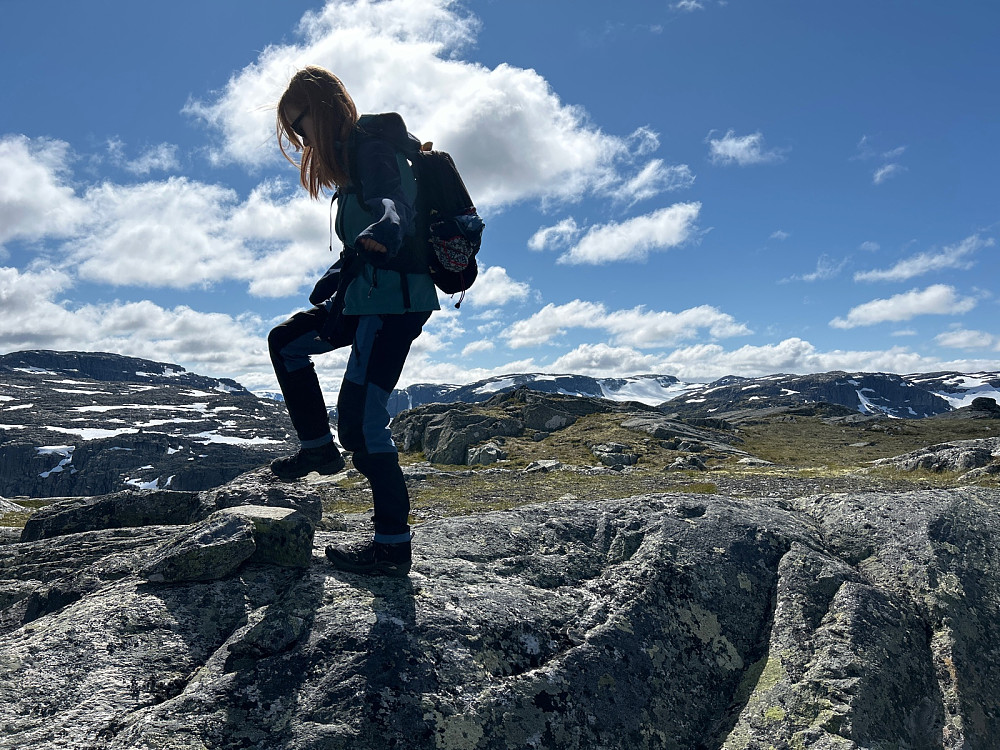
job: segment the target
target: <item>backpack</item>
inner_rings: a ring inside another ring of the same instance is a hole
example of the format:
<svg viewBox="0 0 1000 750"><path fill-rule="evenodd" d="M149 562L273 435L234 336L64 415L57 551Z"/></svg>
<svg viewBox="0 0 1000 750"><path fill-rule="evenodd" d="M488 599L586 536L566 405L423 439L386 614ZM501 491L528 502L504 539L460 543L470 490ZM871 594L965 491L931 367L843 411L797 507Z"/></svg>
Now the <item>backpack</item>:
<svg viewBox="0 0 1000 750"><path fill-rule="evenodd" d="M446 152L433 150L430 143L421 144L408 133L401 116L395 112L375 115L363 115L358 121L358 133L387 140L403 155L412 167L417 186L415 231L413 240L404 244L404 248L416 255L416 263L430 275L438 289L448 294L462 293L455 307L459 308L466 292L478 276L477 255L480 249L484 226L452 157ZM412 270L414 259L401 259L396 270L404 271ZM393 268L391 260L388 267Z"/></svg>

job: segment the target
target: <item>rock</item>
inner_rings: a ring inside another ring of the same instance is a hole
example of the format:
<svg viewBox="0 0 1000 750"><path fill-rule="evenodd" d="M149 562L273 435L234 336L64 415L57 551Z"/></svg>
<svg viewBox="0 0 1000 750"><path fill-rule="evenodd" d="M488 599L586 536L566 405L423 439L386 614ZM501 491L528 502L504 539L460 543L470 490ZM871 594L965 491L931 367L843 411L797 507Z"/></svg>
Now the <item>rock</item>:
<svg viewBox="0 0 1000 750"><path fill-rule="evenodd" d="M1000 493L983 487L910 492L826 494L786 499L671 493L610 500L570 500L420 524L413 571L408 579L378 579L337 572L321 560L305 569L243 564L223 579L162 585L149 583L130 572L179 530L161 526L90 531L0 547L0 749L69 747L114 750L253 747L262 750L374 749L641 748L991 748L1000 730ZM318 548L345 535L319 532Z"/></svg>
<svg viewBox="0 0 1000 750"><path fill-rule="evenodd" d="M973 399L970 405L972 410L987 414L994 418L1000 418L1000 405L998 405L996 399L984 397L978 397Z"/></svg>
<svg viewBox="0 0 1000 750"><path fill-rule="evenodd" d="M607 443L603 444L594 445L591 450L594 455L606 466L621 468L625 466L632 466L638 463L639 457L637 454L629 452L629 446L618 443Z"/></svg>
<svg viewBox="0 0 1000 750"><path fill-rule="evenodd" d="M433 463L465 465L469 447L496 437L521 435L525 424L516 418L482 413L480 408L469 405L447 405L435 404L405 412L394 420L392 428L393 438L404 451L422 450L427 460Z"/></svg>
<svg viewBox="0 0 1000 750"><path fill-rule="evenodd" d="M252 533L256 549L249 561L256 563L288 567L307 567L311 564L314 530L313 521L305 512L288 508L253 505L243 505L229 508L219 514L230 514L247 519L253 524Z"/></svg>
<svg viewBox="0 0 1000 750"><path fill-rule="evenodd" d="M545 473L563 468L562 462L554 459L543 459L530 462L523 471L525 473Z"/></svg>
<svg viewBox="0 0 1000 750"><path fill-rule="evenodd" d="M235 513L221 511L208 518L184 528L173 538L152 552L143 563L139 572L147 581L169 583L216 580L229 576L253 555L256 549L253 537L254 523L251 519Z"/></svg>
<svg viewBox="0 0 1000 750"><path fill-rule="evenodd" d="M669 465L665 467L665 471L705 471L707 467L703 461L698 457L693 455L687 456L679 456Z"/></svg>
<svg viewBox="0 0 1000 750"><path fill-rule="evenodd" d="M756 467L774 466L774 463L757 457L748 456L737 460L737 464L745 466Z"/></svg>
<svg viewBox="0 0 1000 750"><path fill-rule="evenodd" d="M205 503L219 509L251 505L282 508L289 508L300 511L314 523L318 524L322 517L322 499L309 483L303 482L287 482L279 479L266 467L241 475L218 489L207 491L203 494Z"/></svg>
<svg viewBox="0 0 1000 750"><path fill-rule="evenodd" d="M503 450L494 442L489 442L483 445L468 449L468 458L466 462L467 465L488 465L508 458L507 453Z"/></svg>
<svg viewBox="0 0 1000 750"><path fill-rule="evenodd" d="M26 523L20 541L33 541L50 537L101 529L181 524L186 524L205 516L207 512L199 493L159 490L127 490L107 495L77 498L58 498L51 504L36 511Z"/></svg>
<svg viewBox="0 0 1000 750"><path fill-rule="evenodd" d="M287 508L247 505L228 508L217 512L205 519L182 529L175 537L151 553L140 567L140 574L151 582L174 582L216 580L230 575L246 562L292 567L308 567L312 559L313 523L303 512Z"/></svg>
<svg viewBox="0 0 1000 750"><path fill-rule="evenodd" d="M710 449L719 452L730 454L748 455L731 444L737 440L735 435L723 431L693 426L680 421L661 416L641 414L630 417L621 424L623 428L644 432L659 440L665 441L663 446L673 449L691 450L693 446L699 446L700 450Z"/></svg>
<svg viewBox="0 0 1000 750"><path fill-rule="evenodd" d="M937 444L895 457L872 461L872 466L890 466L906 471L912 471L920 469L937 472L948 471L965 471L987 466L1000 457L1000 438L984 438Z"/></svg>

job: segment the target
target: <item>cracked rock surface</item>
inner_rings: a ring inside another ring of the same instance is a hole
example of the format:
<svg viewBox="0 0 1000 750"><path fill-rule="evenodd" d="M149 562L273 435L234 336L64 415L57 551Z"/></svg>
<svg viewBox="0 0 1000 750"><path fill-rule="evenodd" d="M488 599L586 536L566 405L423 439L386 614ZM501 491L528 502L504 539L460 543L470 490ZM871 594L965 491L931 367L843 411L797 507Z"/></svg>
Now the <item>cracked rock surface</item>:
<svg viewBox="0 0 1000 750"><path fill-rule="evenodd" d="M153 584L134 573L148 554L178 534L176 524L90 530L0 546L0 748L169 749L516 748L992 748L1000 730L1000 492L968 488L892 493L845 493L786 498L734 498L718 495L651 494L616 500L573 500L431 521L418 525L413 570L408 579L375 579L336 572L324 561L322 548L353 534L316 531L311 567L299 569L248 561L224 579ZM276 490L244 477L222 498L239 496L247 505L274 505Z"/></svg>

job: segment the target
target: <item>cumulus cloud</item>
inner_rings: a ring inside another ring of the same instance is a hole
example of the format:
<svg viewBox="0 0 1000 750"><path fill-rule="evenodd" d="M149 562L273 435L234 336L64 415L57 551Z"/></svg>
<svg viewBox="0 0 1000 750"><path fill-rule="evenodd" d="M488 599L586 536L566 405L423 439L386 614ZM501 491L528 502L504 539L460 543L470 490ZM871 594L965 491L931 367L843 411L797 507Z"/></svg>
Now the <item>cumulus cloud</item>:
<svg viewBox="0 0 1000 750"><path fill-rule="evenodd" d="M499 306L526 299L530 293L530 286L525 283L514 281L508 274L505 268L498 266L482 267L473 287L467 294L466 301L471 305L480 307Z"/></svg>
<svg viewBox="0 0 1000 750"><path fill-rule="evenodd" d="M32 348L106 351L178 363L202 373L233 376L233 372L266 372L269 368L261 321L251 316L236 318L224 314L199 312L184 306L165 308L148 301L81 305L74 308L58 296L73 285L68 274L53 270L23 272L13 268L0 268L0 305L5 313L0 318L0 348L6 351Z"/></svg>
<svg viewBox="0 0 1000 750"><path fill-rule="evenodd" d="M688 239L696 230L695 222L701 209L701 202L675 204L651 213L621 222L594 226L588 229L581 240L559 258L559 262L573 264L592 264L596 265L617 261L644 261L651 251L676 247Z"/></svg>
<svg viewBox="0 0 1000 750"><path fill-rule="evenodd" d="M299 191L290 195L282 184L272 181L262 183L241 203L233 190L180 177L126 185L104 182L77 194L69 184L66 144L17 138L0 142L0 171L11 178L0 183L0 242L14 238L63 241L57 262L83 279L115 285L182 288L203 287L234 279L245 281L251 294L258 296L281 296L293 294L315 279L318 272L335 260L325 250L329 245L327 203L309 200ZM32 189L26 189L25 182L31 180Z"/></svg>
<svg viewBox="0 0 1000 750"><path fill-rule="evenodd" d="M979 330L956 329L942 333L935 337L935 342L941 346L949 348L968 349L982 349L995 348L1000 350L1000 337Z"/></svg>
<svg viewBox="0 0 1000 750"><path fill-rule="evenodd" d="M597 344L584 344L561 356L543 368L545 372L560 373L569 373L602 377L629 376L637 373L664 372L664 357L646 354L629 347L615 346L599 343Z"/></svg>
<svg viewBox="0 0 1000 750"><path fill-rule="evenodd" d="M938 252L925 252L900 261L888 269L880 269L856 273L854 277L855 281L904 281L924 274L947 269L969 270L973 264L971 257L977 251L995 244L993 238L982 238L978 235L973 235L952 246L947 246Z"/></svg>
<svg viewBox="0 0 1000 750"><path fill-rule="evenodd" d="M732 350L726 350L718 344L704 344L674 350L664 360L662 372L674 374L678 377L696 380L710 380L729 375L754 377L777 373L803 374L836 370L853 371L911 372L946 369L944 362L913 353L902 347L896 347L883 351L846 350L820 351L808 341L792 337L774 344L745 346Z"/></svg>
<svg viewBox="0 0 1000 750"><path fill-rule="evenodd" d="M179 165L176 145L164 143L148 149L135 159L124 163L124 167L128 172L138 175L146 175L154 171L168 171L177 169Z"/></svg>
<svg viewBox="0 0 1000 750"><path fill-rule="evenodd" d="M479 340L470 343L465 346L462 351L461 356L466 357L476 353L485 352L494 350L495 346L494 342L491 340Z"/></svg>
<svg viewBox="0 0 1000 750"><path fill-rule="evenodd" d="M919 315L954 315L966 313L975 307L977 301L971 297L960 297L954 287L937 283L922 290L914 289L887 299L877 299L852 308L845 318L836 318L830 321L830 325L835 328L846 329L877 324L883 322L895 322L909 320Z"/></svg>
<svg viewBox="0 0 1000 750"><path fill-rule="evenodd" d="M24 136L7 136L0 139L0 174L4 175L0 183L0 243L16 238L36 239L45 236L62 236L73 233L87 212L85 205L78 199L68 181L73 155L68 143L46 139L29 139Z"/></svg>
<svg viewBox="0 0 1000 750"><path fill-rule="evenodd" d="M997 363L989 361L948 361L916 354L903 347L893 347L887 350L844 350L820 351L811 343L800 338L789 338L773 344L749 345L729 350L716 343L699 344L675 349L666 355L652 355L631 347L602 344L583 344L538 369L548 372L570 372L600 376L623 376L652 372L668 374L693 382L706 382L730 375L757 377L780 373L802 374L837 370L854 371L913 372L943 370L973 371L994 368Z"/></svg>
<svg viewBox="0 0 1000 750"><path fill-rule="evenodd" d="M224 188L192 182L184 178L172 178L168 181L126 186L104 183L87 191L85 201L91 209L88 234L67 244L71 259L77 264L81 278L109 283L148 286L188 287L227 278L249 266L250 256L227 230L227 214L236 200L235 192Z"/></svg>
<svg viewBox="0 0 1000 750"><path fill-rule="evenodd" d="M275 161L274 106L295 70L307 64L321 64L339 75L362 111L400 111L412 132L453 154L480 209L531 198L575 199L590 190L607 187L621 181L617 168L648 151L649 135L637 139L608 135L592 125L583 109L562 102L539 73L505 64L492 68L460 60L457 53L474 39L479 23L450 0L329 0L322 10L305 15L299 28L301 42L267 47L255 62L233 76L216 100L190 101L185 110L217 128L221 137L216 160L257 166Z"/></svg>
<svg viewBox="0 0 1000 750"><path fill-rule="evenodd" d="M710 159L714 164L727 165L734 164L744 166L780 161L784 156L778 149L766 149L764 145L764 137L759 131L745 136L737 136L733 130L729 130L722 138L712 138L711 132L706 140L710 147Z"/></svg>
<svg viewBox="0 0 1000 750"><path fill-rule="evenodd" d="M577 299L562 305L549 304L528 318L514 323L501 334L512 348L541 345L564 334L570 327L603 330L612 335L619 344L654 348L670 346L678 341L693 338L705 331L715 339L741 335L751 332L745 325L737 322L733 317L707 305L691 308L678 313L662 311L647 311L642 306L627 310L610 311L602 304Z"/></svg>
<svg viewBox="0 0 1000 750"><path fill-rule="evenodd" d="M574 218L569 217L552 226L540 228L527 242L529 249L538 251L567 245L575 239L581 231Z"/></svg>
<svg viewBox="0 0 1000 750"><path fill-rule="evenodd" d="M661 193L687 188L694 184L695 176L687 165L666 165L661 158L649 161L634 177L628 179L617 192L616 199L622 202L627 202L630 206L641 201L650 199Z"/></svg>

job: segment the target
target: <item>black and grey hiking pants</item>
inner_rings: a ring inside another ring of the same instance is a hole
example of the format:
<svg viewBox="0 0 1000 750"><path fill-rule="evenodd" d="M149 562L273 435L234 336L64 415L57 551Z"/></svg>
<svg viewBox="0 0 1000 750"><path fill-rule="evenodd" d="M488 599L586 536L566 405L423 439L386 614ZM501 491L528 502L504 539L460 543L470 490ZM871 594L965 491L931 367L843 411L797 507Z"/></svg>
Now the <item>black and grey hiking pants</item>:
<svg viewBox="0 0 1000 750"><path fill-rule="evenodd" d="M330 340L319 337L329 317L325 307L315 307L296 314L271 330L268 339L270 355L292 424L303 447L315 447L332 441L328 412L311 357L350 345L351 351L338 399L338 437L343 447L352 452L352 464L370 481L375 511L375 541L391 544L409 540L409 497L389 426L388 400L398 381L411 345L430 316L429 312L341 317L343 322Z"/></svg>

